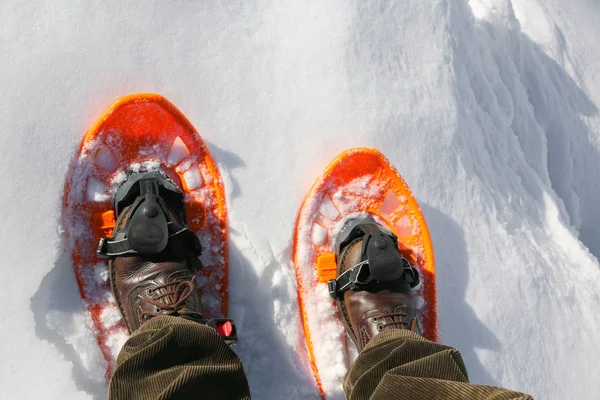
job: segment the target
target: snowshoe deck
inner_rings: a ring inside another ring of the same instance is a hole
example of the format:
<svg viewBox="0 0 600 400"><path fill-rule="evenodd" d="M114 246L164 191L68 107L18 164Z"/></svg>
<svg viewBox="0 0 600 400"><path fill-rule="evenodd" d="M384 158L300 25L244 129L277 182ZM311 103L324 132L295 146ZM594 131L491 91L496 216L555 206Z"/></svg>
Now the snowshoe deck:
<svg viewBox="0 0 600 400"><path fill-rule="evenodd" d="M201 260L204 267L196 278L208 318L221 318L227 315L228 251L227 217L225 196L219 171L205 144L193 126L175 106L158 94L135 94L120 98L105 111L86 134L67 174L63 206L63 225L80 293L91 318L97 341L106 362L106 379L110 378L118 352L128 333L111 293L106 261L97 257L96 251L100 237L111 237L114 226L114 214L112 200L119 185L127 179L128 173L140 171L160 171L176 184L185 195L185 210L189 229L198 236L204 250Z"/></svg>
<svg viewBox="0 0 600 400"><path fill-rule="evenodd" d="M414 295L417 299L422 298L417 314L422 333L428 339L437 341L437 325L434 258L432 245L425 220L416 200L405 182L383 154L374 149L358 148L345 151L332 161L307 194L297 217L293 246L293 257L298 284L298 295L306 342L315 379L323 398L337 396L341 390L341 383L350 359L347 339L334 302L330 296L327 283L336 277L336 265L333 240L349 219L370 216L397 234L400 253L418 269L422 283L415 290Z"/></svg>

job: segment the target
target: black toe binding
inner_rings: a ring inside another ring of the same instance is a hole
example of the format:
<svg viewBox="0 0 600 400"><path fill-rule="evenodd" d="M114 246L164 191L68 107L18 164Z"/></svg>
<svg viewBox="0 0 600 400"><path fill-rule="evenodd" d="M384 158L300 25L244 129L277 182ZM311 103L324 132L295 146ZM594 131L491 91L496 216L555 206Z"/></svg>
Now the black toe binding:
<svg viewBox="0 0 600 400"><path fill-rule="evenodd" d="M371 217L350 220L337 237L334 246L337 256L341 258L342 253L351 242L362 237L361 262L345 271L336 278L328 281L328 289L331 296L335 298L341 297L346 290L363 290L376 291L384 289L395 289L400 285L409 285L412 289L419 284L419 273L398 251L398 243L396 235L379 224Z"/></svg>
<svg viewBox="0 0 600 400"><path fill-rule="evenodd" d="M186 227L185 220L185 211L184 196L180 189L160 172L142 172L131 174L127 180L117 190L114 201L114 207L118 221L124 210L130 207L129 214L125 225L114 233L112 238L102 238L99 243L97 253L103 257L112 257L139 254L147 256L167 254L176 257L183 257L193 255L199 256L203 251L197 236Z"/></svg>

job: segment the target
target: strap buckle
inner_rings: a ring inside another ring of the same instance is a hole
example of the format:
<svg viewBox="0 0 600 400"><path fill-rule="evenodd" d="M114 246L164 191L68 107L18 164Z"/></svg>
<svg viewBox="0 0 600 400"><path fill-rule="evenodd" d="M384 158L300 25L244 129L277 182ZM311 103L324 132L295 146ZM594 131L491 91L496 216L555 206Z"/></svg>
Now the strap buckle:
<svg viewBox="0 0 600 400"><path fill-rule="evenodd" d="M105 237L104 237L99 240L99 241L96 252L99 259L100 258L104 259L108 259L111 257L108 255L107 244L109 239Z"/></svg>
<svg viewBox="0 0 600 400"><path fill-rule="evenodd" d="M337 287L337 283L336 279L330 279L327 284L328 288L328 292L333 299L337 298L337 294L338 292Z"/></svg>
<svg viewBox="0 0 600 400"><path fill-rule="evenodd" d="M232 346L236 345L238 342L237 329L233 319L223 318L215 318L207 320L206 325L216 330L217 332L223 339L227 345Z"/></svg>
<svg viewBox="0 0 600 400"><path fill-rule="evenodd" d="M360 290L365 288L374 281L373 277L370 270L368 259L357 264L346 271L335 279L328 281L328 291L331 296L335 298L340 294L348 290Z"/></svg>

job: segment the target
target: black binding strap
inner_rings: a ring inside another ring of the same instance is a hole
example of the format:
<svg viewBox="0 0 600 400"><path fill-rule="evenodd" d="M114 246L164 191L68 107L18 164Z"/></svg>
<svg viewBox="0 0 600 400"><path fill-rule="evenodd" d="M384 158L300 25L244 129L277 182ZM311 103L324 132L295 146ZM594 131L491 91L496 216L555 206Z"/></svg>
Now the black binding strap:
<svg viewBox="0 0 600 400"><path fill-rule="evenodd" d="M188 229L185 228L169 236L167 246L161 251L176 255L202 255L202 247L197 236ZM116 240L106 238L102 238L98 245L97 251L98 255L105 257L111 257L128 255L141 253L131 247L127 238Z"/></svg>
<svg viewBox="0 0 600 400"><path fill-rule="evenodd" d="M171 220L173 214L185 224L183 193L162 174L155 172L146 172L129 178L117 191L115 198L115 207L118 216L130 203L131 209L126 225L111 238L101 238L97 250L97 254L102 257L111 257L135 254L151 255L166 254L181 256L201 255L202 248L197 236L184 226L177 227Z"/></svg>
<svg viewBox="0 0 600 400"><path fill-rule="evenodd" d="M403 257L399 254L397 238L393 233L377 224L372 218L368 217L352 224L347 234L343 236L338 248L338 253L353 241L362 237L361 262L347 270L335 279L328 281L328 289L331 296L335 298L341 297L346 290L372 290L393 289L402 283L407 284L412 288L416 287L420 281L418 271Z"/></svg>

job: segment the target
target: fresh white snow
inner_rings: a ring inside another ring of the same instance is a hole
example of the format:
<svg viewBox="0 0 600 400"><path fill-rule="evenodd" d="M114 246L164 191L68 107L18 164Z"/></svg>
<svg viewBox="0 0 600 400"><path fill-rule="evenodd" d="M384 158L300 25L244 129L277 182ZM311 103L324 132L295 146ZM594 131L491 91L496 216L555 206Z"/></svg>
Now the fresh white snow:
<svg viewBox="0 0 600 400"><path fill-rule="evenodd" d="M244 1L192 3L113 1L86 4L63 0L24 2L9 0L0 4L0 104L1 194L0 270L3 277L0 320L2 372L0 398L104 399L106 395L104 365L89 327L63 240L60 214L65 174L84 132L117 97L134 92L160 92L182 110L203 136L222 171L227 190L230 228L230 314L237 322L242 340L235 350L241 356L255 399L318 398L298 335L300 327L291 252L292 228L304 194L328 162L344 148L363 146L379 148L400 171L421 204L433 238L437 267L440 340L461 350L472 382L504 386L528 392L540 399L597 399L600 395L600 349L597 338L600 331L600 228L600 182L600 71L600 5L595 0L400 0L387 2L353 1ZM110 167L115 160L104 154L101 162ZM116 316L108 311L103 317L108 325ZM87 195L106 196L100 187ZM118 350L124 336L110 345Z"/></svg>

